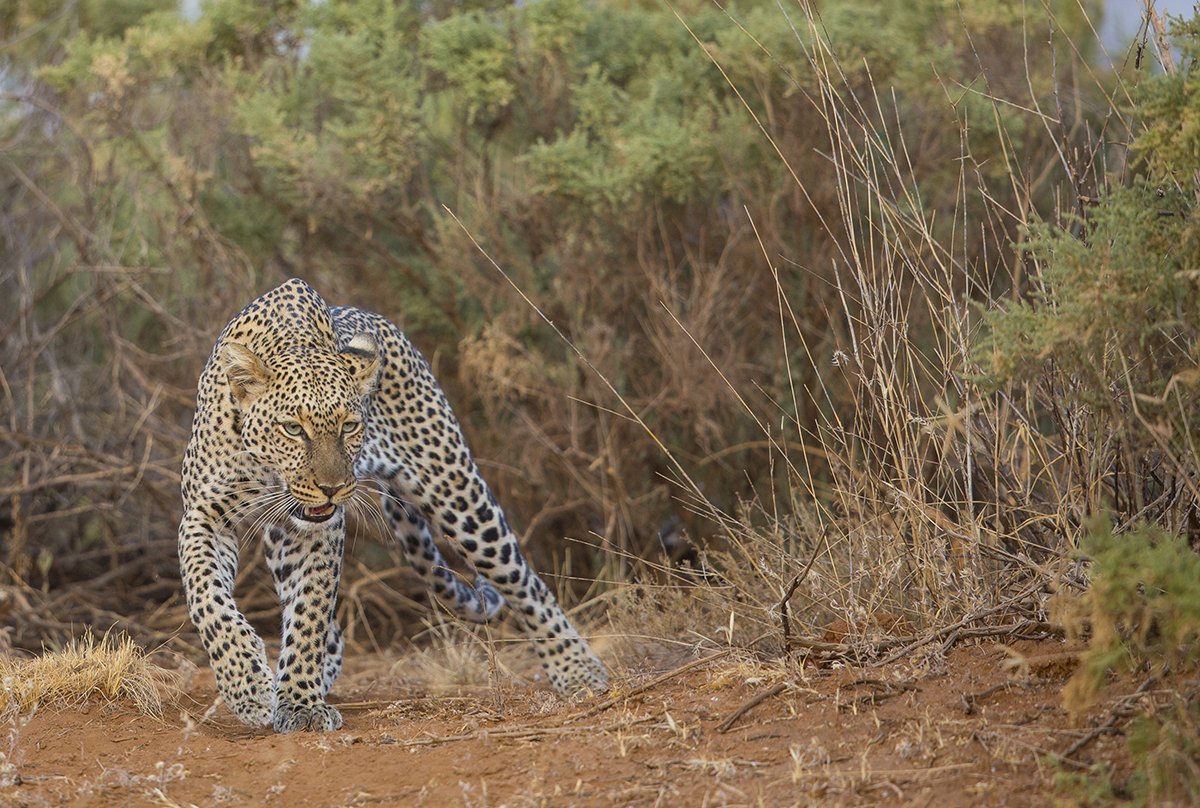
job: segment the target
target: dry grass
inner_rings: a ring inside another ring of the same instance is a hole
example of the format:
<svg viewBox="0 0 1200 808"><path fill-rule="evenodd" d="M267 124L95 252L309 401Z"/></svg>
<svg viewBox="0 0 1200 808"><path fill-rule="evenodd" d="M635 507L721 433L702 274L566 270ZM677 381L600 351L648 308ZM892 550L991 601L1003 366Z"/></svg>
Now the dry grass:
<svg viewBox="0 0 1200 808"><path fill-rule="evenodd" d="M975 349L982 313L1030 293L1038 270L1021 251L1025 223L1038 219L1075 229L1109 182L1125 179L1131 88L1120 73L1099 78L1061 37L1052 3L1031 11L1025 39L996 49L964 20L946 23L967 76L933 75L945 106L915 109L872 77L870 65L846 63L816 9L802 1L794 22L812 80L779 91L743 80L723 50L697 35L696 44L742 104L791 187L743 206L726 201L720 220L654 205L620 267L585 237L545 284L512 246L514 221L481 221L472 212L510 209L490 182L463 181L458 210L429 227L440 268L484 308L486 325L456 330L461 343L430 352L492 481L549 579L604 657L624 676L589 716L623 703L652 684L716 653L732 659L710 686L749 684L759 689L725 717L734 727L766 699L798 690L813 667L904 665L913 676L938 667L955 644L989 636L1007 640L1053 636L1050 595L1084 589L1085 571L1073 557L1089 514L1118 502L1125 522L1144 516L1182 524L1198 511L1185 457L1130 457L1120 429L1072 397L1073 378L1050 366L1033 381L988 387ZM162 215L161 230L198 233L177 245L183 266L197 266L191 252L216 255L197 277L224 295L203 300L151 269L96 270L121 261L90 236L77 264L41 284L27 265L1 283L13 308L0 374L0 445L12 460L0 468L0 524L11 522L6 569L18 644L69 631L75 618L101 623L150 599L158 607L139 618L143 636L166 637L182 620L170 538L190 388L215 326L269 281L246 269L239 250L212 236L201 209L188 205ZM106 638L4 668L5 715L43 704L127 698L156 715L174 684L132 647ZM502 627L466 627L433 619L391 673L431 690L485 686L530 669L528 646ZM367 534L348 563L341 607L351 645L382 648L413 625L396 557L382 557ZM894 771L835 760L817 740L790 746L790 781L819 798L832 791L880 799ZM274 597L262 572L246 571L238 587L245 611L264 626L275 622ZM943 747L929 723L917 723L892 743L897 757L927 764ZM387 298L387 273L358 272L353 295L317 262L331 300ZM37 223L0 221L36 245L71 217L43 210ZM729 756L687 757L688 770L731 776L742 764ZM621 758L651 737L618 721L615 749ZM856 692L850 706L872 707L906 689ZM691 729L665 712L662 735L683 743ZM42 177L21 174L10 182L15 192L40 194ZM111 379L115 406L79 394ZM135 335L122 317L141 310L149 325ZM471 737L450 734L411 742L431 746ZM927 129L922 118L954 122L944 132ZM135 584L110 597L109 583L132 578ZM783 58L760 44L762 62L782 64ZM106 349L79 362L92 337ZM388 243L355 237L348 250ZM1125 719L1116 709L1098 733ZM67 546L49 535L83 537Z"/></svg>
<svg viewBox="0 0 1200 808"><path fill-rule="evenodd" d="M1069 82L1034 44L1016 54L1002 86L941 76L944 108L914 111L873 81L869 66L844 64L815 10L803 2L796 22L813 82L757 96L719 52L696 40L751 116L766 108L779 118L754 122L793 186L681 236L664 204L637 234L628 265L596 271L588 251L562 258L561 279L541 294L519 260L508 261L502 223L456 227L444 216L435 227L440 265L485 306L487 323L430 357L464 415L485 472L526 535L528 548L570 604L583 596L580 623L597 626L597 648L619 663L659 655L664 639L678 654L732 646L775 657L874 664L901 654L936 657L965 638L1045 634L1047 592L1080 584L1071 555L1084 517L1102 501L1122 451L1099 422L1059 407L1068 378L990 391L971 352L981 311L1028 288L1020 227L1037 215L1060 221L1119 170L1130 124L1119 110L1129 89L1096 87L1101 109L1088 109L1086 65ZM187 270L122 266L105 208L54 209L30 201L51 198L57 171L85 172L77 155L65 151L36 173L10 171L3 176L18 205L0 217L6 240L38 256L81 220L77 259L41 276L34 257L0 279L8 314L0 374L0 525L10 536L4 559L15 644L27 647L136 612L138 637L197 650L185 625L173 555L179 465L194 380L217 328L248 298L293 268L282 260L259 276L234 242L217 237L201 205L165 205L129 252L161 255ZM346 566L341 612L352 646L383 648L413 624L399 563L365 527ZM526 648L491 634L437 624L405 673L433 686L487 683ZM341 290L328 267L303 265L333 301L377 299L393 317L385 272L361 271ZM277 606L260 564L250 564L238 584L242 609L262 626L274 626ZM955 37L973 74L1009 52L980 54L965 21ZM490 184L462 180L477 210L506 210ZM162 169L150 160L148 174L129 174L129 197L149 200ZM665 525L678 522L688 558L657 547ZM34 114L13 142L33 150L48 126ZM920 112L947 113L958 129L923 130ZM1016 115L1036 124L1019 151L1008 123ZM968 99L993 119L994 132L958 113ZM541 299L518 302L491 265L513 275L513 285ZM537 318L557 324L573 351L564 351ZM809 252L798 253L792 231L812 233ZM354 237L359 251L387 242Z"/></svg>
<svg viewBox="0 0 1200 808"><path fill-rule="evenodd" d="M98 640L89 632L67 644L63 650L46 652L33 658L0 657L0 719L7 719L40 707L76 708L96 699L106 704L121 702L147 715L161 719L165 708L175 701L180 693L180 675L151 662L131 638L106 634Z"/></svg>
<svg viewBox="0 0 1200 808"><path fill-rule="evenodd" d="M409 647L392 668L391 674L436 692L467 687L485 687L496 682L498 675L508 676L521 667L520 649L511 641L499 641L491 637L487 627L477 627L449 619L441 620L425 618L425 629L414 637Z"/></svg>
<svg viewBox="0 0 1200 808"><path fill-rule="evenodd" d="M869 661L931 645L935 651L982 632L1020 636L1046 631L1046 592L1080 584L1071 556L1082 528L1080 514L1090 513L1121 462L1103 424L1062 415L1052 381L995 392L978 382L986 375L972 354L979 312L1000 302L991 289L1020 289L1024 258L1010 246L1020 238L1012 228L1036 212L1060 218L1072 210L1046 211L1047 196L1021 177L1053 175L1059 168L1100 183L1098 163L1072 167L1058 162L1070 143L1095 156L1101 143L1081 127L1053 132L1062 147L1040 166L1010 152L1012 135L1001 127L995 147L1013 163L1013 174L988 178L968 121L963 118L959 153L940 157L956 166L962 201L946 211L932 210L922 203L927 158L910 149L899 104L842 61L813 11L805 17L809 63L818 79L816 105L827 132L837 203L813 209L835 246L833 281L837 303L833 373L820 374L822 349L780 280L789 262L760 240L763 271L775 279L779 305L776 347L786 367L814 362L818 384L789 384L791 401L756 410L748 390L728 378L709 341L668 310L666 316L722 381L727 398L758 426L770 469L754 498L732 513L721 511L682 457L670 456L679 499L721 530L705 560L716 573L693 591L725 625L708 623L713 639L800 652L811 658ZM807 199L819 196L764 127L762 131ZM1055 103L1058 116L1082 115L1053 83L1041 103ZM1115 131L1130 126L1112 101L1105 119ZM1007 109L985 90L965 90L989 101L997 122ZM991 278L1005 278L1005 285L981 285L980 260ZM805 411L820 413L810 425L788 415ZM1029 89L1046 77L1036 76L1026 52ZM726 64L710 56L732 87ZM834 623L842 627L833 638L821 634ZM758 233L755 215L747 209L748 224Z"/></svg>
<svg viewBox="0 0 1200 808"><path fill-rule="evenodd" d="M824 365L808 325L786 295L786 261L758 240L763 267L779 302L776 350L786 367L810 364L804 383L790 377L785 401L770 401L731 372L723 335L696 320L732 293L717 270L705 299L673 307L667 294L655 328L663 366L707 365L719 395L758 435L763 466L745 474L757 487L735 510L724 510L703 481L703 465L665 437L664 419L644 417L643 405L620 391L604 352L566 334L460 221L469 239L592 373L624 421L637 426L661 454L678 507L700 517L712 532L691 570L654 563L606 540L604 547L619 557L613 569L624 630L692 640L708 646L739 645L774 653L796 650L816 659L880 660L890 652L939 639L942 650L987 623L1018 634L1044 631L1044 589L1061 581L1079 524L1075 516L1088 481L1073 480L1062 466L1083 443L1062 445L1062 437L1029 435L1030 414L1017 397L992 395L970 379L980 373L970 354L976 309L969 266L979 245L960 239L961 229L983 229L995 241L997 222L1021 221L970 168L974 161L968 137L961 141L958 182L995 201L980 211L950 210L959 226L947 232L920 203L918 156L909 155L893 101L847 77L816 16L808 16L809 58L819 84L814 104L826 127L836 194L807 185L764 126L763 132L807 199L833 204L812 210L833 247L835 294L833 368ZM996 253L1014 275L1021 260L1011 249ZM835 622L842 625L838 638L820 643L822 631ZM756 218L747 210L749 231L758 234ZM810 424L797 419L801 412L817 412Z"/></svg>
<svg viewBox="0 0 1200 808"><path fill-rule="evenodd" d="M1022 112L1048 138L1017 154L1013 107L996 86L966 87L942 76L948 108L974 98L999 129L981 139L960 113L957 153L930 155L906 127L904 103L875 85L868 69L843 64L817 13L805 5L803 38L816 85L809 99L824 128L828 171L813 178L792 163L798 157L760 120L760 131L793 179L830 250L825 332L813 327L815 313L800 308L784 278L807 257L780 255L757 211L745 209L746 229L756 240L759 278L770 278L777 303L773 353L788 375L780 398L772 398L729 353L727 333L709 322L747 276L711 266L686 302L668 285L654 285L663 307L652 323L655 362L687 376L680 411L721 413L719 421L699 421L727 437L726 419L736 412L752 434L754 468L740 467L752 488L731 508L706 473L742 443L696 458L693 446L678 443L669 405L648 406L622 387L618 359L594 329L567 333L553 317L554 305L531 296L518 274L494 259L483 237L454 217L469 240L589 370L607 413L655 447L674 506L706 530L688 566L650 560L612 523L596 530L617 595L604 600L613 647L635 648L646 634L709 647L738 645L776 654L789 651L815 662L882 663L905 655L931 665L955 643L979 637L1039 637L1059 630L1048 622L1048 594L1084 586L1075 552L1084 520L1111 490L1121 499L1121 447L1107 423L1078 412L1064 393L1071 381L1054 375L995 391L973 351L983 311L1024 290L1028 271L1020 246L1022 224L1038 217L1063 223L1078 212L1076 198L1086 187L1103 187L1105 170L1123 170L1123 152L1105 145L1133 125L1117 100L1130 94L1120 75L1111 91L1092 73L1103 135L1085 125L1086 88L1065 92L1051 56L1025 49ZM489 343L515 365L478 353L465 365L516 399L534 394L527 358L512 340ZM932 163L953 168L960 194L943 210L925 205ZM618 521L636 510L615 485L590 489L584 498L619 501L610 511ZM697 37L697 43L754 117L750 88L736 86L732 70ZM619 470L620 447L598 451L596 465ZM535 398L555 400L545 379ZM1167 457L1147 474L1172 466Z"/></svg>

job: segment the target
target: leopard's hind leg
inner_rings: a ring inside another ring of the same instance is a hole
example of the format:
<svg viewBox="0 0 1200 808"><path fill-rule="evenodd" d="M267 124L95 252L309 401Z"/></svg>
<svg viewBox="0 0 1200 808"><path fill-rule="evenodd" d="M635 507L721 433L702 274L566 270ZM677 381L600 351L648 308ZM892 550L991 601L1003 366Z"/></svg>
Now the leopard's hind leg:
<svg viewBox="0 0 1200 808"><path fill-rule="evenodd" d="M381 495L383 513L413 570L424 579L436 600L454 614L471 622L483 623L494 617L504 605L504 600L492 585L483 577L476 575L474 583L469 583L451 569L433 539L429 522L419 509L409 503L411 494L398 476L385 481L390 492Z"/></svg>

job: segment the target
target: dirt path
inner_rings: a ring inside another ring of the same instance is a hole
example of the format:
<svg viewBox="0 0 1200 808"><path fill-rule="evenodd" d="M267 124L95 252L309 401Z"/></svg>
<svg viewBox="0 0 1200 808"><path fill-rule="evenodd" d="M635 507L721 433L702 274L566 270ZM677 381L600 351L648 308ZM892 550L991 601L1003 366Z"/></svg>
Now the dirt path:
<svg viewBox="0 0 1200 808"><path fill-rule="evenodd" d="M210 710L215 696L207 671L195 677L173 717L160 723L117 706L78 712L41 711L17 731L12 755L21 783L0 790L0 805L57 805L499 806L912 805L922 806L1045 805L1052 801L1056 766L1046 763L1048 753L1067 749L1081 734L1061 708L1060 690L1068 672L1060 642L958 648L941 669L918 676L902 664L868 671L808 671L805 680L787 682L779 669L755 667L725 657L654 682L655 670L628 676L619 683L628 698L564 705L542 690L518 687L430 694L390 680L380 660L361 659L334 691L347 722L336 734L280 736L246 729L223 707ZM1123 741L1100 736L1075 756L1081 762L1120 757ZM1004 662L1015 659L1019 676L1012 680Z"/></svg>

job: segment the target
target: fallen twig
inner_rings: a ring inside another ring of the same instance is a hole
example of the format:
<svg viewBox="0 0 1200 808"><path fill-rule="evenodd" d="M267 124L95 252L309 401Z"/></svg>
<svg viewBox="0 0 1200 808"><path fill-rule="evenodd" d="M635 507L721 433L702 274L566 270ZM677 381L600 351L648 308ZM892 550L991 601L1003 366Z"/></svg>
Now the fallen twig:
<svg viewBox="0 0 1200 808"><path fill-rule="evenodd" d="M792 687L793 682L780 682L749 699L735 710L716 727L716 732L723 733L729 730L734 723L759 704Z"/></svg>
<svg viewBox="0 0 1200 808"><path fill-rule="evenodd" d="M879 689L878 692L869 693L838 705L839 711L843 711L853 706L877 706L890 697L915 690L916 686L911 682L888 682L866 678L853 681L848 686L868 685Z"/></svg>
<svg viewBox="0 0 1200 808"><path fill-rule="evenodd" d="M614 696L567 720L576 720L591 717L617 704L691 670L726 656L732 652L734 648L726 648L708 656L688 663L661 675L625 693Z"/></svg>
<svg viewBox="0 0 1200 808"><path fill-rule="evenodd" d="M918 648L960 632L960 636L999 636L1039 628L1048 630L1054 627L1039 621L1027 620L1004 626L967 629L970 624L1004 611L1029 597L1042 585L1038 583L992 607L974 612L961 620L924 635L875 663L879 666L887 665L906 656Z"/></svg>
<svg viewBox="0 0 1200 808"><path fill-rule="evenodd" d="M855 649L853 645L847 643L833 642L803 638L790 638L789 646L796 647L814 652L842 657L848 656L854 653Z"/></svg>
<svg viewBox="0 0 1200 808"><path fill-rule="evenodd" d="M1116 723L1128 714L1134 702L1149 689L1157 680L1158 676L1150 676L1132 693L1120 699L1110 710L1105 720L1075 742L1057 757L1063 760L1068 760L1074 755L1101 735L1116 732Z"/></svg>
<svg viewBox="0 0 1200 808"><path fill-rule="evenodd" d="M974 715L976 704L981 700L985 699L1002 690L1007 690L1011 687L1028 687L1032 684L1032 680L1014 680L1002 682L975 693L962 693L961 698L964 715Z"/></svg>
<svg viewBox="0 0 1200 808"><path fill-rule="evenodd" d="M609 732L658 719L656 715L646 715L640 717L614 722L607 725L586 727L561 725L548 727L530 727L490 730L486 729L450 736L432 736L404 741L398 745L405 747L428 746L470 740L498 739L517 740L527 740L552 735L574 734L581 732Z"/></svg>
<svg viewBox="0 0 1200 808"><path fill-rule="evenodd" d="M1031 596L1042 584L1038 582L1015 595L991 607L979 610L956 622L919 636L889 638L873 644L836 642L788 636L785 623L785 647L803 649L825 657L865 663L873 657L872 666L884 666L901 659L922 646L942 640L944 651L964 638L997 637L1020 635L1032 632L1058 632L1062 629L1049 623L1029 618L1001 625L968 627L973 623L1004 612ZM883 653L902 646L881 658Z"/></svg>

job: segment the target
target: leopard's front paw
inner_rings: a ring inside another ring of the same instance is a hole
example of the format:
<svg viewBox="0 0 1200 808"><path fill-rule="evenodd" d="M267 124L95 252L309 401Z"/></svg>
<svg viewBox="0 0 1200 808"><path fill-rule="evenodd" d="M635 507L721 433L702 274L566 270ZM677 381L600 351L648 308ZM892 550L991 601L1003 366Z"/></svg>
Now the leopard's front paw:
<svg viewBox="0 0 1200 808"><path fill-rule="evenodd" d="M304 731L328 732L340 729L344 721L339 711L331 705L324 703L307 706L301 706L285 701L280 701L275 710L273 727L276 732L285 733Z"/></svg>
<svg viewBox="0 0 1200 808"><path fill-rule="evenodd" d="M227 688L222 688L222 694L227 704L241 722L256 727L271 726L275 711L275 696L273 684L269 677L256 677L246 682L241 682Z"/></svg>

